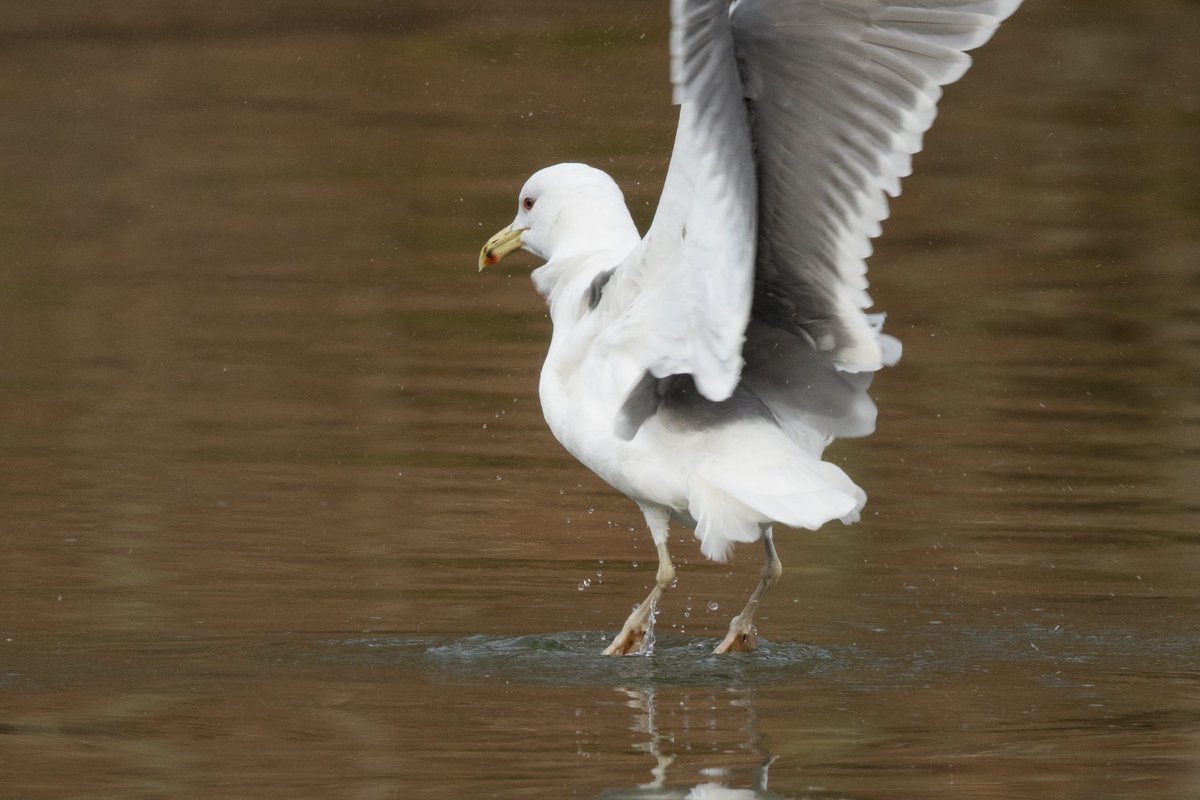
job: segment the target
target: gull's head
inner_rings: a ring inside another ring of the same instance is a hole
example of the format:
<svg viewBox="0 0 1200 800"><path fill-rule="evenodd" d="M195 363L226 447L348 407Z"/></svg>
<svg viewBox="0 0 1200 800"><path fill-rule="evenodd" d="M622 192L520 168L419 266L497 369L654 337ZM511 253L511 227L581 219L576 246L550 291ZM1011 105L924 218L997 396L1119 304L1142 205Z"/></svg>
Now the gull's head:
<svg viewBox="0 0 1200 800"><path fill-rule="evenodd" d="M563 163L539 170L528 179L518 195L518 211L512 223L489 239L482 249L479 258L479 269L494 265L511 252L522 248L546 262L564 256L623 249L626 253L637 242L638 236L619 187L605 172L583 164Z"/></svg>

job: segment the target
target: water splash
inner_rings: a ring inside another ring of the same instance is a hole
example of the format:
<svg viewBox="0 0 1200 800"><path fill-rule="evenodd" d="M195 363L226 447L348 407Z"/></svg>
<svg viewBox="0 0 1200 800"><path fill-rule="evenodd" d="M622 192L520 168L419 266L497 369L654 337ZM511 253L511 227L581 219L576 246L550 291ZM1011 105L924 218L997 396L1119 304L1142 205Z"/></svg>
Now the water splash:
<svg viewBox="0 0 1200 800"><path fill-rule="evenodd" d="M564 686L587 685L692 686L757 686L801 681L833 681L848 691L871 693L924 685L939 673L984 669L992 665L1019 664L1043 670L1056 681L1063 666L1085 664L1101 659L1125 663L1130 670L1180 671L1193 675L1200 650L1200 637L1192 632L1147 637L1122 627L1071 628L1020 621L1016 624L916 627L902 637L895 635L824 648L795 642L760 641L756 652L713 656L716 639L669 632L655 634L647 657L607 657L600 654L612 639L613 631L556 632L523 636L472 635L464 636L400 635L314 641L315 650L294 656L301 661L312 660L349 666L392 669L398 677L415 671L437 676L437 680L499 679L521 684ZM1073 687L1071 691L1086 693L1092 689Z"/></svg>
<svg viewBox="0 0 1200 800"><path fill-rule="evenodd" d="M653 655L656 642L655 626L660 610L655 603L651 609L647 624L647 629L644 638L642 647L638 654L649 657Z"/></svg>
<svg viewBox="0 0 1200 800"><path fill-rule="evenodd" d="M408 636L359 638L324 642L325 652L316 655L320 660L379 668L394 667L399 673L415 670L437 676L438 680L500 680L529 685L571 686L580 685L701 686L731 687L774 684L802 680L837 669L838 659L829 651L807 644L762 642L755 653L720 656L712 655L717 639L669 634L655 635L653 625L640 657L612 657L600 655L613 636L611 631L564 632L516 636L472 635L457 637Z"/></svg>

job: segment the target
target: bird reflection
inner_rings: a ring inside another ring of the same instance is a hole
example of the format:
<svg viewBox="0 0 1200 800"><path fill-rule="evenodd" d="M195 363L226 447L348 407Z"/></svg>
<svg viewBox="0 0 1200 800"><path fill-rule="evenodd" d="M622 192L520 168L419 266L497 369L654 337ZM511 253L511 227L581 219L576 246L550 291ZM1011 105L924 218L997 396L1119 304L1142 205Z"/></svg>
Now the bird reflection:
<svg viewBox="0 0 1200 800"><path fill-rule="evenodd" d="M685 692L677 701L661 706L656 688L618 688L627 699L625 703L632 711L630 729L640 738L633 747L654 760L648 771L650 780L628 788L609 789L598 795L598 800L620 800L624 798L643 800L784 800L784 796L768 791L768 772L775 758L769 753L765 737L759 731L754 690L746 688ZM730 755L741 751L755 755L753 767L728 766ZM740 736L734 746L717 740L732 729ZM703 759L706 746L710 749L708 763L686 768L682 762ZM736 726L728 725L730 712L741 716ZM748 788L736 788L727 784L745 781L752 785ZM671 771L675 773L674 787L667 786ZM680 750L688 751L685 758L678 755Z"/></svg>

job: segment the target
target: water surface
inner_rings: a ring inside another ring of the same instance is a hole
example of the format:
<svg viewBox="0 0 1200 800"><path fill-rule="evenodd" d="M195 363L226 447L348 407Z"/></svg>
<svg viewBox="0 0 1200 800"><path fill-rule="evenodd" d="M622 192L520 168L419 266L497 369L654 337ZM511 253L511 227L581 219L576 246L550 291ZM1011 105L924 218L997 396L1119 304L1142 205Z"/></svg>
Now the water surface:
<svg viewBox="0 0 1200 800"><path fill-rule="evenodd" d="M758 548L742 548L729 566L706 564L684 531L673 542L681 580L663 603L653 657L610 660L596 655L654 578L654 551L636 508L572 461L545 430L535 392L549 321L526 276L531 259L480 277L473 266L481 242L510 219L520 182L545 163L584 159L613 173L644 226L661 187L674 124L666 80L666 3L356 2L205 6L184 3L58 4L0 11L0 253L0 536L7 578L0 587L0 796L31 798L295 797L1192 798L1200 794L1200 225L1200 6L1180 0L1028 2L953 88L872 259L872 294L906 348L903 362L876 379L880 431L829 451L871 496L862 524L778 535L786 576L761 612L762 651L720 660L708 654L756 579Z"/></svg>

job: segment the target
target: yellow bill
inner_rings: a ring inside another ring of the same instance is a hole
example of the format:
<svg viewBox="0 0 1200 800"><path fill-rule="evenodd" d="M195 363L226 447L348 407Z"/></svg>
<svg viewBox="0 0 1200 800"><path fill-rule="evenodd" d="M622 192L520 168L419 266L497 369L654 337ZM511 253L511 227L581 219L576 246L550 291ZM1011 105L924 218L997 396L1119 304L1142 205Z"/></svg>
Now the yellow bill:
<svg viewBox="0 0 1200 800"><path fill-rule="evenodd" d="M481 250L478 263L480 271L489 266L493 266L510 253L522 247L521 237L524 229L514 228L510 225L497 233L488 240Z"/></svg>

